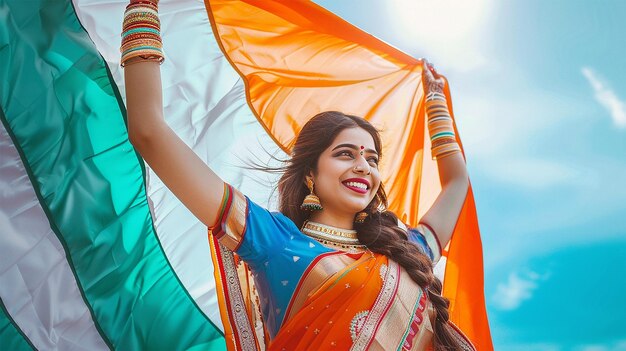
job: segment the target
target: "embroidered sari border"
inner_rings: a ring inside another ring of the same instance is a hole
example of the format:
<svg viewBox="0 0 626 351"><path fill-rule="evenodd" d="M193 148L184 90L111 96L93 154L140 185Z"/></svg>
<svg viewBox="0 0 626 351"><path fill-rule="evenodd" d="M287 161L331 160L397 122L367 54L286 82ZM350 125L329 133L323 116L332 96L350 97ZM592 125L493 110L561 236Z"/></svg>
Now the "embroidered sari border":
<svg viewBox="0 0 626 351"><path fill-rule="evenodd" d="M391 260L388 260L387 268L383 280L383 285L379 294L372 308L365 321L361 331L352 346L350 350L367 350L373 341L377 331L384 317L390 308L398 288L400 268L398 264Z"/></svg>
<svg viewBox="0 0 626 351"><path fill-rule="evenodd" d="M406 271L400 268L398 264L390 260L390 268L387 270L391 271L391 266L395 264L397 271L397 286L387 309L375 322L377 327L369 338L371 339L365 349L372 350L415 350L423 348L425 343L431 344L432 340L423 338L428 338L429 329L424 327L425 321L429 316L427 308L428 301L424 291L414 282ZM415 334L411 334L411 329L414 329Z"/></svg>
<svg viewBox="0 0 626 351"><path fill-rule="evenodd" d="M412 350L423 349L419 346L424 342L431 344L432 340L424 339L429 329L424 328L425 320L430 317L427 310L427 298L424 292L410 277L406 271L402 271L399 284L400 288L393 305L383 321L380 329L376 336L376 340L382 345L384 349L407 350ZM415 327L413 336L410 332L414 325Z"/></svg>
<svg viewBox="0 0 626 351"><path fill-rule="evenodd" d="M220 307L220 313L225 329L225 333L227 344L231 345L230 350L259 350L259 341L256 340L256 334L252 323L246 309L246 305L239 279L235 262L234 254L227 248L214 236L211 242L211 246L215 268L216 269L215 276L219 280L215 287L218 289L218 300ZM229 333L231 337L228 338Z"/></svg>
<svg viewBox="0 0 626 351"><path fill-rule="evenodd" d="M234 336L234 332L226 304L228 294L223 283L223 278L220 260L218 258L220 255L219 242L216 236L209 231L208 241L210 245L211 257L214 267L214 278L216 281L216 291L218 299L219 310L224 329L224 335L228 350L238 350L236 338Z"/></svg>
<svg viewBox="0 0 626 351"><path fill-rule="evenodd" d="M420 293L414 304L412 311L414 316L419 306L423 300L425 304L425 298L424 300L425 295L423 290L421 289L420 288ZM410 317L411 321L409 323L407 328L402 336L401 340L407 340L407 338L410 332L412 323L412 319L415 317ZM428 313L425 308L424 312L425 312L422 316L423 320L419 323L420 327L424 318L429 318ZM401 342L397 349L395 350L399 351L403 348L404 342ZM416 336L418 335L420 334L416 334Z"/></svg>

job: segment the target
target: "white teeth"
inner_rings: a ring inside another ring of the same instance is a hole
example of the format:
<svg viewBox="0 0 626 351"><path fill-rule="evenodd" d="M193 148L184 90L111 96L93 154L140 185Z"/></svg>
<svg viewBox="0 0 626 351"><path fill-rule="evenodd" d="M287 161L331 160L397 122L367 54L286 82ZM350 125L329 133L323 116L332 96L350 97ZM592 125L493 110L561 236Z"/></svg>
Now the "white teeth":
<svg viewBox="0 0 626 351"><path fill-rule="evenodd" d="M364 184L359 182L347 182L346 185L358 188L365 190L367 190L367 185Z"/></svg>

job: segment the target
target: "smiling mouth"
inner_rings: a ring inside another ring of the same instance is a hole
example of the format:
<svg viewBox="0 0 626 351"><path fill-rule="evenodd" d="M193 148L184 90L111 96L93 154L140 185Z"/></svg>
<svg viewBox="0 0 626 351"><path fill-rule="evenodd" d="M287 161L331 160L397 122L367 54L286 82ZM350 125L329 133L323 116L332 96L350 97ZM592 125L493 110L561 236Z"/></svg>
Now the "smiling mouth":
<svg viewBox="0 0 626 351"><path fill-rule="evenodd" d="M348 180L341 183L349 189L360 194L364 194L368 192L369 188L369 186L359 181L352 181Z"/></svg>

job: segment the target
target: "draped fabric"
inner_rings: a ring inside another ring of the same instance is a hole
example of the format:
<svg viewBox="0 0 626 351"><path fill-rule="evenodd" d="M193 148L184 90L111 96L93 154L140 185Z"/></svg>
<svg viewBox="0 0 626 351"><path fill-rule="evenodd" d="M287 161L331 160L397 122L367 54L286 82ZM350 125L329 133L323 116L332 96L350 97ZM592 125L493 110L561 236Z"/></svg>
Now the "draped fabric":
<svg viewBox="0 0 626 351"><path fill-rule="evenodd" d="M441 190L436 163L430 158L430 144L425 125L424 98L421 62L389 46L343 21L317 5L301 1L279 1L244 0L240 1L205 1L219 43L229 61L245 80L248 101L260 123L287 153L299 131L309 118L322 111L335 110L364 117L381 130L384 145L383 158L381 165L382 179L388 193L390 209L398 214L403 221L414 226L431 205ZM451 300L451 318L482 351L492 348L484 301L483 284L482 248L471 186L447 253L443 294ZM452 113L450 92L448 88L445 93Z"/></svg>
<svg viewBox="0 0 626 351"><path fill-rule="evenodd" d="M432 342L432 327L430 323L430 305L425 294L398 265L383 255L364 253L356 260L339 271L322 285L317 287L302 305L300 310L286 323L271 344L271 350L320 350L334 347L343 350L425 350ZM357 288L356 293L352 289Z"/></svg>
<svg viewBox="0 0 626 351"><path fill-rule="evenodd" d="M226 349L206 229L164 185L128 142L125 117L125 87L119 63L120 32L125 0L0 0L0 229L0 345L18 349L213 349ZM435 164L427 157L429 145L423 122L420 64L309 2L199 2L195 0L160 0L160 14L166 59L162 67L164 117L172 129L222 178L268 209L276 205L271 192L272 176L244 170L238 160L272 161L265 151L284 159L299 128L314 112L331 108L362 115L385 129L385 177L394 209L411 225L429 207L439 191ZM452 317L481 349L490 349L482 292L481 246L471 190L448 253L444 290L452 300ZM292 51L279 50L280 45L288 45Z"/></svg>

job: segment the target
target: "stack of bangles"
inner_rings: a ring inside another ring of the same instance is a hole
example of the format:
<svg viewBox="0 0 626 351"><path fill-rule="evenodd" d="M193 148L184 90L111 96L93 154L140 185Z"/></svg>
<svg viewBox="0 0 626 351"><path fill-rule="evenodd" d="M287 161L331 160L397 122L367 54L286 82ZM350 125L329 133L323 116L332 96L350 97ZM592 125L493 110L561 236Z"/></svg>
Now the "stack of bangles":
<svg viewBox="0 0 626 351"><path fill-rule="evenodd" d="M123 24L122 37L122 41L120 49L122 55L121 60L121 66L124 67L127 63L135 62L135 58L140 58L147 61L154 61L160 64L164 61L164 57L162 49L162 41L160 33L160 21L158 15L158 0L131 0L125 11Z"/></svg>
<svg viewBox="0 0 626 351"><path fill-rule="evenodd" d="M428 127L431 141L432 159L436 160L461 151L459 144L457 143L452 119L449 113L445 95L439 92L432 92L427 95L425 105L428 118Z"/></svg>

